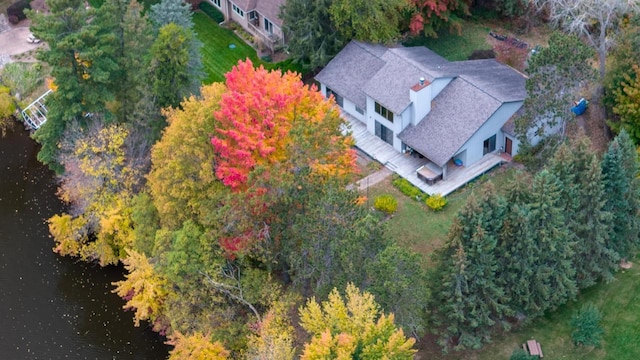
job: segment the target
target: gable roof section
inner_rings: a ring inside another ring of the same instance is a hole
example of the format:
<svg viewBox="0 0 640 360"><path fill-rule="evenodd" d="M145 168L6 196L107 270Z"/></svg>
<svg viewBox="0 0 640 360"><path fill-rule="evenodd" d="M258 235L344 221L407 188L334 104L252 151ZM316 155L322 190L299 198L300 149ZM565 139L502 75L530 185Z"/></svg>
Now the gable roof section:
<svg viewBox="0 0 640 360"><path fill-rule="evenodd" d="M392 51L387 51L380 57L384 64L363 87L364 93L394 113L401 114L410 104L409 89L419 82L420 77L424 77L427 81L431 82L434 78L431 74L409 62Z"/></svg>
<svg viewBox="0 0 640 360"><path fill-rule="evenodd" d="M498 100L504 102L520 101L526 98L526 92L525 85L526 77L510 67L499 62L494 59L484 59L482 60L473 60L453 62L442 66L440 71L457 75L463 78Z"/></svg>
<svg viewBox="0 0 640 360"><path fill-rule="evenodd" d="M279 17L280 11L281 6L285 4L285 0L257 0L255 8L262 16L267 18L275 25L281 28L282 26L282 21ZM252 1L256 2L256 0Z"/></svg>
<svg viewBox="0 0 640 360"><path fill-rule="evenodd" d="M462 78L455 78L434 100L434 104L429 114L416 126L410 125L398 136L403 142L425 156L438 165L442 167L491 116L503 103Z"/></svg>
<svg viewBox="0 0 640 360"><path fill-rule="evenodd" d="M324 84L333 91L355 103L355 105L361 108L366 108L366 96L363 90L367 82L384 66L384 61L379 58L388 50L384 47L379 45L364 44L356 41L352 41L316 76L316 80Z"/></svg>
<svg viewBox="0 0 640 360"><path fill-rule="evenodd" d="M232 4L233 3L241 9L246 12L253 10L256 6L256 1L258 0L231 0Z"/></svg>

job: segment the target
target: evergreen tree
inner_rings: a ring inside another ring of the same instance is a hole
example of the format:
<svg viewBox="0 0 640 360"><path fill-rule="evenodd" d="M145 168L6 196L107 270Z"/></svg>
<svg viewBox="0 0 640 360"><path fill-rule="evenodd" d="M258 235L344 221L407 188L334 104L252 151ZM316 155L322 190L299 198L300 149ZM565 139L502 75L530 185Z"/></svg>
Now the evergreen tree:
<svg viewBox="0 0 640 360"><path fill-rule="evenodd" d="M575 243L571 241L562 208L561 184L555 176L547 170L543 170L534 177L531 191L532 199L530 210L531 236L535 236L536 250L534 254L536 267L531 284L532 289L531 296L525 304L524 309L528 315L535 316L540 315L548 309L553 309L571 299L577 294L577 288L575 280L576 273L572 262L574 254Z"/></svg>
<svg viewBox="0 0 640 360"><path fill-rule="evenodd" d="M117 70L117 64L114 60L115 44L114 35L91 20L96 14L94 9L86 9L82 0L53 0L46 3L50 9L50 14L28 12L32 21L31 30L34 35L47 43L49 48L38 53L38 58L51 66L51 74L54 79L56 91L47 98L48 113L46 123L35 133L35 139L43 146L38 155L39 160L61 172L62 168L55 162L58 154L58 143L68 124L75 120L89 122L91 113L105 113L105 103L113 99L113 95L110 89L111 77Z"/></svg>
<svg viewBox="0 0 640 360"><path fill-rule="evenodd" d="M194 94L198 94L201 81L204 77L204 73L200 50L203 45L199 40L193 30L193 25L191 7L188 3L181 0L163 0L159 3L151 6L150 18L156 33L163 27L171 23L175 24L188 31L191 35L189 40L186 45L189 51L188 66L188 70L190 75L189 92Z"/></svg>
<svg viewBox="0 0 640 360"><path fill-rule="evenodd" d="M609 248L615 250L621 258L625 259L633 254L634 249L638 246L638 239L640 228L640 224L638 220L638 183L637 176L638 172L637 155L633 144L626 131L622 130L618 136L612 141L602 160L602 170L604 187L606 191L606 200L605 209L613 215L613 225L610 232Z"/></svg>
<svg viewBox="0 0 640 360"><path fill-rule="evenodd" d="M576 278L579 288L585 288L591 286L600 278L611 279L616 260L616 253L607 248L609 228L612 220L611 214L604 210L605 200L600 168L588 138L583 136L567 145L562 145L557 151L549 166L551 172L557 177L561 184L561 205L567 224L570 241L575 243L573 263L576 270Z"/></svg>
<svg viewBox="0 0 640 360"><path fill-rule="evenodd" d="M326 65L340 50L349 40L344 39L331 21L329 10L334 0L288 0L282 7L280 16L283 20L283 27L287 40L287 49L294 61L302 64L308 68L313 69Z"/></svg>
<svg viewBox="0 0 640 360"><path fill-rule="evenodd" d="M189 68L189 44L193 36L192 32L173 23L171 23L162 27L157 38L151 48L151 53L152 59L150 67L152 79L152 90L157 100L158 105L163 108L170 106L176 108L184 98L188 95L192 80Z"/></svg>
<svg viewBox="0 0 640 360"><path fill-rule="evenodd" d="M500 272L500 265L497 260L496 246L506 208L504 199L496 194L491 183L481 191L478 197L473 195L457 215L450 231L449 242L444 251L444 262L438 291L438 320L446 326L439 341L446 349L450 343L456 344L453 349L478 348L485 342L489 341L492 328L500 324L504 328L509 327L504 318L512 313L508 306L505 289L498 276Z"/></svg>

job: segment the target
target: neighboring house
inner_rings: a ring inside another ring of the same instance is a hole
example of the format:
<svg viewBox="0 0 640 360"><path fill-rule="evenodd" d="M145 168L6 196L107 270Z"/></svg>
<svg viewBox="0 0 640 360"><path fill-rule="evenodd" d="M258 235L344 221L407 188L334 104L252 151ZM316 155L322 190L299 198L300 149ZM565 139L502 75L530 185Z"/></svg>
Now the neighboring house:
<svg viewBox="0 0 640 360"><path fill-rule="evenodd" d="M282 28L282 21L279 17L280 8L285 2L285 0L207 0L222 12L226 21L231 20L239 24L250 33L259 38L265 46L273 52L279 47L284 45L284 38Z"/></svg>
<svg viewBox="0 0 640 360"><path fill-rule="evenodd" d="M507 122L522 106L526 96L524 75L492 59L451 62L424 47L404 47L392 48L352 41L315 77L321 85L321 90L328 98L331 94L345 113L367 125L367 131L389 144L398 152L418 154L429 160L427 172L435 178L426 179L431 185L441 178L447 179L447 168L468 167L478 162L487 154L501 152L511 155L517 154L518 143L511 125Z"/></svg>

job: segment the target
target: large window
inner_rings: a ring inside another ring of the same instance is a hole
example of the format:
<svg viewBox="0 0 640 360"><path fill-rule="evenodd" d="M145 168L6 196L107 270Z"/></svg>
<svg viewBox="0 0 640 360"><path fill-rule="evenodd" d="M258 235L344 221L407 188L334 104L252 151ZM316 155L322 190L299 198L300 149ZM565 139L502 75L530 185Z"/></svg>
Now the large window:
<svg viewBox="0 0 640 360"><path fill-rule="evenodd" d="M232 4L232 8L235 13L236 13L240 16L244 18L244 11L237 6L238 5Z"/></svg>
<svg viewBox="0 0 640 360"><path fill-rule="evenodd" d="M384 141L391 145L393 145L393 131L389 129L377 121L375 121L375 135Z"/></svg>
<svg viewBox="0 0 640 360"><path fill-rule="evenodd" d="M326 92L327 98L331 98L330 97L332 94L334 98L336 103L337 104L341 107L343 107L343 97L339 95L333 91L329 88L326 88Z"/></svg>
<svg viewBox="0 0 640 360"><path fill-rule="evenodd" d="M493 136L483 141L483 155L485 155L488 153L495 151L496 147L496 135L493 135Z"/></svg>
<svg viewBox="0 0 640 360"><path fill-rule="evenodd" d="M394 114L390 111L381 105L379 103L375 102L375 112L379 114L383 117L392 122L393 122L394 118Z"/></svg>
<svg viewBox="0 0 640 360"><path fill-rule="evenodd" d="M269 34L273 34L273 24L266 18L264 18L264 27L265 31Z"/></svg>
<svg viewBox="0 0 640 360"><path fill-rule="evenodd" d="M221 8L221 0L212 0L213 4L217 6L219 8Z"/></svg>

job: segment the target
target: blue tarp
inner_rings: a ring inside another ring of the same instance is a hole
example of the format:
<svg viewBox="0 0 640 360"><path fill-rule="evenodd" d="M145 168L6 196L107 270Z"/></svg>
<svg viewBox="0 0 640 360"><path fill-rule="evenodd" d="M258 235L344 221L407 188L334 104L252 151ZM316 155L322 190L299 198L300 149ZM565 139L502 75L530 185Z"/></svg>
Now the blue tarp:
<svg viewBox="0 0 640 360"><path fill-rule="evenodd" d="M571 111L577 115L582 115L586 110L588 105L588 101L583 98L575 104L576 105L571 108Z"/></svg>

